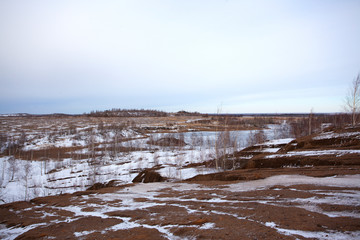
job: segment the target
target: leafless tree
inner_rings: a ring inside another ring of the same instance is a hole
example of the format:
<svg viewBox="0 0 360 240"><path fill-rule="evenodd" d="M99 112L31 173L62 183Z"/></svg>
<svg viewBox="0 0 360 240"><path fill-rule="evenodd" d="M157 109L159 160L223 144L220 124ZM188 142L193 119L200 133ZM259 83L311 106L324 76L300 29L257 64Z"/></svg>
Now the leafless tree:
<svg viewBox="0 0 360 240"><path fill-rule="evenodd" d="M28 197L29 179L31 175L32 170L31 163L30 161L26 161L25 165L24 163L24 168L23 177L25 181L25 201L29 200L28 199Z"/></svg>
<svg viewBox="0 0 360 240"><path fill-rule="evenodd" d="M14 156L12 156L8 159L9 165L9 173L11 174L11 178L10 181L13 181L14 180L15 172L16 174L18 170L18 166L16 160Z"/></svg>
<svg viewBox="0 0 360 240"><path fill-rule="evenodd" d="M248 146L252 146L256 144L260 144L265 142L266 141L266 137L264 132L261 128L261 130L255 131L250 131L249 136L248 134L247 144Z"/></svg>
<svg viewBox="0 0 360 240"><path fill-rule="evenodd" d="M183 132L179 132L178 135L179 140L179 144L178 145L179 149L181 149L185 146L183 144L185 141L185 136Z"/></svg>
<svg viewBox="0 0 360 240"><path fill-rule="evenodd" d="M231 141L232 153L232 157L233 161L232 162L233 164L232 169L235 169L236 165L235 167L236 159L236 154L238 147L238 143L237 141L238 137L236 136L233 137L235 138Z"/></svg>
<svg viewBox="0 0 360 240"><path fill-rule="evenodd" d="M217 115L216 122L215 135L216 133L215 140L215 161L216 169L219 170L219 165L220 151L219 140L218 142L219 136L219 128L220 120L219 115L221 112L221 107L220 105L217 109Z"/></svg>
<svg viewBox="0 0 360 240"><path fill-rule="evenodd" d="M181 154L177 154L175 158L175 162L177 166L176 168L177 172L177 174L181 180L182 178L182 169L184 161L184 156Z"/></svg>
<svg viewBox="0 0 360 240"><path fill-rule="evenodd" d="M160 157L157 152L154 152L153 157L154 166L155 166L159 165L159 157Z"/></svg>
<svg viewBox="0 0 360 240"><path fill-rule="evenodd" d="M98 127L97 128L101 135L102 134L104 133L104 123L105 122L101 121L98 123Z"/></svg>
<svg viewBox="0 0 360 240"><path fill-rule="evenodd" d="M97 181L97 179L100 174L100 163L99 159L95 158L90 161L88 161L89 170L89 174L88 178L89 180L89 184L92 185L96 183Z"/></svg>
<svg viewBox="0 0 360 240"><path fill-rule="evenodd" d="M2 171L2 175L1 180L4 180L5 172L6 165L6 161L4 158L3 160L2 164L3 162Z"/></svg>
<svg viewBox="0 0 360 240"><path fill-rule="evenodd" d="M87 140L88 150L88 154L91 155L91 159L94 159L95 155L95 140L96 142L95 133L93 130L90 134L90 135Z"/></svg>
<svg viewBox="0 0 360 240"><path fill-rule="evenodd" d="M313 110L312 108L309 114L308 129L309 130L308 135L311 135L312 133L312 126L313 114Z"/></svg>
<svg viewBox="0 0 360 240"><path fill-rule="evenodd" d="M119 130L117 129L115 129L113 143L113 153L112 155L115 160L118 156L118 143L121 142L121 138L122 136Z"/></svg>
<svg viewBox="0 0 360 240"><path fill-rule="evenodd" d="M351 113L352 117L352 125L354 126L356 123L357 113L359 112L360 106L360 74L358 74L356 78L353 80L351 85L348 91L347 95L345 99L345 105L344 107L346 111Z"/></svg>
<svg viewBox="0 0 360 240"><path fill-rule="evenodd" d="M226 169L226 164L228 159L227 158L227 151L229 146L231 146L230 133L227 129L219 134L220 138L219 146L221 146L221 150L220 155L222 158L223 163L222 161L223 167L222 165L224 172Z"/></svg>
<svg viewBox="0 0 360 240"><path fill-rule="evenodd" d="M198 145L198 138L196 133L194 132L192 133L191 134L191 144L193 148Z"/></svg>
<svg viewBox="0 0 360 240"><path fill-rule="evenodd" d="M8 142L8 138L7 134L3 133L0 133L0 152L1 152L6 149Z"/></svg>
<svg viewBox="0 0 360 240"><path fill-rule="evenodd" d="M20 136L18 142L19 145L22 146L24 145L27 139L25 131L21 131Z"/></svg>

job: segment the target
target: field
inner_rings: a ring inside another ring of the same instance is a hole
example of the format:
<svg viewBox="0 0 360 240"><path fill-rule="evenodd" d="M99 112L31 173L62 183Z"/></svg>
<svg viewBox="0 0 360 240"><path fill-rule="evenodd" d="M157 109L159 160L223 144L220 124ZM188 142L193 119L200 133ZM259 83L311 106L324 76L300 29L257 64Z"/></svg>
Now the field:
<svg viewBox="0 0 360 240"><path fill-rule="evenodd" d="M254 117L246 116L171 115L158 117L115 117L50 115L46 116L1 116L1 186L0 199L4 204L0 206L0 237L4 239L98 239L103 238L116 239L360 239L360 127L333 127L323 128L315 126L300 137L296 134L300 123L306 122L307 118L303 116Z"/></svg>

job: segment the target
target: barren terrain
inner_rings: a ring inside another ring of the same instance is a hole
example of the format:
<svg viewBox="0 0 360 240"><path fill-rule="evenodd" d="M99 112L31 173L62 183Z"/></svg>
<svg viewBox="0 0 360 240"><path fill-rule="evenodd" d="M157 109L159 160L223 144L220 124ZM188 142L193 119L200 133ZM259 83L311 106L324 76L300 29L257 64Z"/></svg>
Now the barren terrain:
<svg viewBox="0 0 360 240"><path fill-rule="evenodd" d="M95 191L80 192L53 197L36 198L28 202L19 202L3 205L0 209L4 229L0 231L2 238L33 239L195 239L360 239L360 175L325 177L308 177L297 175L279 175L260 180L230 183L215 182L199 183L147 183L107 188ZM296 170L288 173L295 174Z"/></svg>
<svg viewBox="0 0 360 240"><path fill-rule="evenodd" d="M256 129L256 124L250 125L246 131L243 124L228 132L229 140L225 145L226 127L218 128L218 119L194 117L185 117L169 118L105 118L99 122L99 118L81 118L46 119L39 125L39 119L27 120L6 117L2 122L2 133L7 133L13 144L6 143L2 150L2 188L1 196L7 203L0 206L0 238L5 239L360 239L360 127L330 128L299 138L290 138L285 120L280 118L274 125L267 123L264 133L268 141L251 145L243 143L254 135L249 129ZM212 125L207 133L199 129L206 127L204 123ZM21 142L22 130L26 131L26 140ZM12 168L13 161L24 168ZM182 136L180 126L187 126ZM198 130L194 129L194 121L198 124ZM141 183L131 183L136 178ZM46 126L45 132L39 129Z"/></svg>

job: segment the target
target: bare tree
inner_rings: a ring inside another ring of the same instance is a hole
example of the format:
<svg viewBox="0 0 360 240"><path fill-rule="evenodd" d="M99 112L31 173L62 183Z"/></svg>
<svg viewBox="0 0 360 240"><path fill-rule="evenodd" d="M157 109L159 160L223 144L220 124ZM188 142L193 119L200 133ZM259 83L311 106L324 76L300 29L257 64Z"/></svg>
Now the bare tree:
<svg viewBox="0 0 360 240"><path fill-rule="evenodd" d="M177 154L175 158L175 162L177 166L176 168L177 172L177 174L181 180L182 178L182 168L184 161L184 156L181 154Z"/></svg>
<svg viewBox="0 0 360 240"><path fill-rule="evenodd" d="M216 133L215 140L215 161L216 169L219 170L219 161L220 155L219 142L219 128L218 128L220 124L220 120L219 115L221 112L221 106L217 108L217 115L216 122L215 135Z"/></svg>
<svg viewBox="0 0 360 240"><path fill-rule="evenodd" d="M154 166L155 166L159 165L159 157L160 157L157 152L154 152L153 157Z"/></svg>
<svg viewBox="0 0 360 240"><path fill-rule="evenodd" d="M223 163L222 161L223 167L222 165L224 172L226 169L226 164L228 159L227 158L228 147L231 146L230 133L227 128L225 126L226 130L220 133L220 141L219 145L221 146L221 150L220 155L222 158ZM225 123L226 125L226 122Z"/></svg>
<svg viewBox="0 0 360 240"><path fill-rule="evenodd" d="M178 134L179 140L179 144L178 144L180 149L181 149L185 146L184 145L183 143L185 142L185 137L183 132L179 132Z"/></svg>
<svg viewBox="0 0 360 240"><path fill-rule="evenodd" d="M358 74L356 78L353 80L351 85L348 91L347 95L345 99L345 106L344 106L346 111L351 113L352 117L352 125L354 126L356 123L356 116L359 111L360 107L360 74Z"/></svg>
<svg viewBox="0 0 360 240"><path fill-rule="evenodd" d="M3 152L6 148L8 144L8 137L6 133L0 133L0 152Z"/></svg>
<svg viewBox="0 0 360 240"><path fill-rule="evenodd" d="M14 180L15 172L16 174L19 169L18 164L16 161L15 157L13 156L11 156L8 160L9 164L9 168L8 169L11 175L10 181L13 181Z"/></svg>
<svg viewBox="0 0 360 240"><path fill-rule="evenodd" d="M312 127L313 113L313 107L310 111L308 119L308 132L309 130L308 135L310 135L312 134Z"/></svg>
<svg viewBox="0 0 360 240"><path fill-rule="evenodd" d="M26 161L26 163L24 165L23 172L24 170L23 174L23 178L25 182L25 201L29 200L28 199L29 194L28 193L29 183L29 179L32 173L32 168L31 163L30 161Z"/></svg>
<svg viewBox="0 0 360 240"><path fill-rule="evenodd" d="M2 175L1 180L4 180L5 175L6 161L4 158L3 160L2 164L3 162L2 171Z"/></svg>
<svg viewBox="0 0 360 240"><path fill-rule="evenodd" d="M96 158L95 158L90 161L88 161L89 171L88 177L89 181L89 184L92 185L96 183L97 181L97 179L100 174L100 161Z"/></svg>
<svg viewBox="0 0 360 240"><path fill-rule="evenodd" d="M20 146L23 146L27 140L26 134L25 131L22 130L19 138L18 143Z"/></svg>
<svg viewBox="0 0 360 240"><path fill-rule="evenodd" d="M250 132L247 139L247 146L252 146L256 144L260 144L265 142L266 140L266 136L263 130L262 129L254 132L255 131L250 131Z"/></svg>
<svg viewBox="0 0 360 240"><path fill-rule="evenodd" d="M88 150L88 155L92 154L91 155L91 159L94 159L95 157L95 144L96 140L95 133L93 130L90 134L90 135L87 140Z"/></svg>
<svg viewBox="0 0 360 240"><path fill-rule="evenodd" d="M232 154L232 169L234 170L236 166L235 167L236 159L236 154L238 146L237 139L236 135L232 141L231 140Z"/></svg>

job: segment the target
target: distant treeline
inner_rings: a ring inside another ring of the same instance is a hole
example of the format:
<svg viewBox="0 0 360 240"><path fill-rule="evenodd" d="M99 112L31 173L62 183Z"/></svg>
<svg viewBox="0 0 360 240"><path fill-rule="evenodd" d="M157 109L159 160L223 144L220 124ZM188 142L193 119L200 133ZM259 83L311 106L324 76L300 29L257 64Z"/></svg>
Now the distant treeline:
<svg viewBox="0 0 360 240"><path fill-rule="evenodd" d="M128 109L112 108L114 109L100 111L100 110L91 111L90 113L76 114L53 113L51 114L30 114L26 113L6 114L0 114L0 117L79 117L83 116L96 117L156 117L179 116L209 116L206 114L202 114L198 112L194 112L180 111L173 113L158 110L146 109Z"/></svg>
<svg viewBox="0 0 360 240"><path fill-rule="evenodd" d="M209 115L207 114L202 114L198 112L193 112L181 111L177 111L179 112L175 113L175 116L203 116L207 117Z"/></svg>
<svg viewBox="0 0 360 240"><path fill-rule="evenodd" d="M92 111L89 113L83 115L85 115L93 117L165 117L169 115L169 113L163 111L155 110L135 109L124 109L114 108L110 110L100 111Z"/></svg>
<svg viewBox="0 0 360 240"><path fill-rule="evenodd" d="M238 113L240 114L234 113L209 113L208 116L233 117L306 117L310 114L308 113ZM314 116L331 116L344 115L344 113L313 113Z"/></svg>

